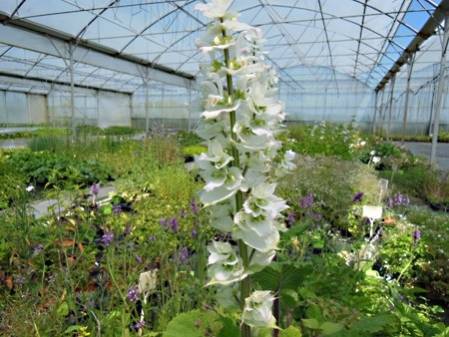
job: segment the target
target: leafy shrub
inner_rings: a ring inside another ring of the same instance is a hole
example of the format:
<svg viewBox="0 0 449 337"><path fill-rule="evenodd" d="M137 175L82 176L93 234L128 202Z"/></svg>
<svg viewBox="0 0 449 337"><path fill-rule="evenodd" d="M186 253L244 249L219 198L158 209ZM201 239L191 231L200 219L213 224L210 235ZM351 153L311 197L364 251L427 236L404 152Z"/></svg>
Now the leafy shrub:
<svg viewBox="0 0 449 337"><path fill-rule="evenodd" d="M104 134L107 135L126 136L132 135L137 133L137 131L135 128L124 126L111 126L104 129L103 130Z"/></svg>
<svg viewBox="0 0 449 337"><path fill-rule="evenodd" d="M201 144L203 141L200 137L195 134L195 133L182 130L175 135L179 144L183 147L193 146Z"/></svg>
<svg viewBox="0 0 449 337"><path fill-rule="evenodd" d="M347 160L355 158L357 153L366 146L366 142L362 138L360 132L355 129L352 126L336 125L324 122L314 126L302 125L294 125L289 127L289 134L292 139L289 147L297 153L308 155L318 155L335 156Z"/></svg>
<svg viewBox="0 0 449 337"><path fill-rule="evenodd" d="M55 185L60 187L73 185L86 186L98 181L104 181L110 178L107 168L96 161L92 160L86 161L60 154L45 152L34 152L25 150L12 152L7 159L7 163L13 166L26 177L28 183L43 187L50 185Z"/></svg>
<svg viewBox="0 0 449 337"><path fill-rule="evenodd" d="M304 207L300 205L300 201L309 195L313 195L313 203L311 211L316 215L337 228L342 229L349 230L351 226L349 218L352 206L355 204L353 200L356 193L363 192L363 203L372 203L377 201L379 190L377 177L373 174L372 169L358 162L340 160L334 157L301 157L297 164L297 169L291 174L283 180L279 187L279 191L280 195L288 200L297 213L304 213Z"/></svg>

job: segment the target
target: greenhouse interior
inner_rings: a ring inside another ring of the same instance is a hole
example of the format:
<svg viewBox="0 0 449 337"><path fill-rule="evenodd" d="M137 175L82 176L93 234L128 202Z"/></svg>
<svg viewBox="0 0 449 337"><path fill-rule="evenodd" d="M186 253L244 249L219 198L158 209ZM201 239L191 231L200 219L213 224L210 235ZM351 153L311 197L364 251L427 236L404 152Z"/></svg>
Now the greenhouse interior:
<svg viewBox="0 0 449 337"><path fill-rule="evenodd" d="M0 336L11 337L135 337L449 337L449 109L448 90L449 0L0 0Z"/></svg>

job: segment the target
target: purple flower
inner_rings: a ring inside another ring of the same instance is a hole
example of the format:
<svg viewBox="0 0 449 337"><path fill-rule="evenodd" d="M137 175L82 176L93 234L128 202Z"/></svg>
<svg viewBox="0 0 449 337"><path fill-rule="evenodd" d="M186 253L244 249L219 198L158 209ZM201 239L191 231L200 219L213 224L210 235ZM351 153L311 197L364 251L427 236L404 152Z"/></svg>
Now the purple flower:
<svg viewBox="0 0 449 337"><path fill-rule="evenodd" d="M91 194L95 196L97 196L100 190L100 185L99 183L95 183L91 185L90 190Z"/></svg>
<svg viewBox="0 0 449 337"><path fill-rule="evenodd" d="M310 212L310 214L309 214L311 218L315 221L318 221L322 220L322 215L320 213L314 212Z"/></svg>
<svg viewBox="0 0 449 337"><path fill-rule="evenodd" d="M198 235L198 233L196 229L192 229L191 233L191 237L194 238L196 238Z"/></svg>
<svg viewBox="0 0 449 337"><path fill-rule="evenodd" d="M32 255L35 256L36 256L41 253L44 249L44 246L42 244L38 244L34 246Z"/></svg>
<svg viewBox="0 0 449 337"><path fill-rule="evenodd" d="M300 207L304 209L311 208L314 202L314 197L312 193L307 194L305 197L300 200Z"/></svg>
<svg viewBox="0 0 449 337"><path fill-rule="evenodd" d="M149 236L148 240L151 241L156 241L156 237L154 235L150 235L152 236Z"/></svg>
<svg viewBox="0 0 449 337"><path fill-rule="evenodd" d="M182 263L186 263L189 257L189 252L187 247L184 247L180 249L178 253L179 261Z"/></svg>
<svg viewBox="0 0 449 337"><path fill-rule="evenodd" d="M199 211L199 208L195 200L196 199L192 199L190 203L190 207L191 211L194 215L198 215Z"/></svg>
<svg viewBox="0 0 449 337"><path fill-rule="evenodd" d="M296 221L296 216L294 212L289 212L287 216L287 225L289 226L293 226Z"/></svg>
<svg viewBox="0 0 449 337"><path fill-rule="evenodd" d="M114 235L113 232L105 232L102 236L100 242L106 247L110 245L114 239Z"/></svg>
<svg viewBox="0 0 449 337"><path fill-rule="evenodd" d="M176 218L172 218L169 223L169 227L172 231L176 233L179 229L179 223L177 219Z"/></svg>
<svg viewBox="0 0 449 337"><path fill-rule="evenodd" d="M420 241L421 237L421 231L419 229L415 229L413 232L412 236L415 244Z"/></svg>
<svg viewBox="0 0 449 337"><path fill-rule="evenodd" d="M364 194L363 192L357 192L354 196L352 201L355 203L357 202L361 202L363 198Z"/></svg>
<svg viewBox="0 0 449 337"><path fill-rule="evenodd" d="M114 214L120 214L122 211L122 206L119 204L115 205L113 205L112 210Z"/></svg>
<svg viewBox="0 0 449 337"><path fill-rule="evenodd" d="M145 326L145 321L141 320L132 325L132 329L134 329L136 331L143 329Z"/></svg>
<svg viewBox="0 0 449 337"><path fill-rule="evenodd" d="M141 256L137 255L135 257L136 262L140 264L144 261L143 260Z"/></svg>
<svg viewBox="0 0 449 337"><path fill-rule="evenodd" d="M137 302L138 298L139 300L139 293L138 286L134 286L130 288L129 287L127 294L127 299L131 302Z"/></svg>
<svg viewBox="0 0 449 337"><path fill-rule="evenodd" d="M409 205L410 201L409 197L400 193L398 193L393 196L389 198L388 197L387 204L389 208L392 208L398 206L405 206Z"/></svg>

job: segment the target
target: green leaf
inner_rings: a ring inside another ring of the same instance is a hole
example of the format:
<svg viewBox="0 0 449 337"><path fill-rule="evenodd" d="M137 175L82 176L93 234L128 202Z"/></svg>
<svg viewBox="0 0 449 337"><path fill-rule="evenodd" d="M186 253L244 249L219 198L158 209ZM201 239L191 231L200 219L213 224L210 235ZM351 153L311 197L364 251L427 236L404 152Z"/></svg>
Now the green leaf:
<svg viewBox="0 0 449 337"><path fill-rule="evenodd" d="M331 335L340 331L345 327L342 324L330 322L324 322L320 327L324 336Z"/></svg>
<svg viewBox="0 0 449 337"><path fill-rule="evenodd" d="M304 326L310 329L316 330L320 328L320 323L315 319L302 319L302 322Z"/></svg>
<svg viewBox="0 0 449 337"><path fill-rule="evenodd" d="M291 326L286 329L285 329L280 332L280 337L302 337L302 334L299 328L292 326Z"/></svg>
<svg viewBox="0 0 449 337"><path fill-rule="evenodd" d="M365 317L355 323L351 326L351 330L354 331L368 333L378 333L384 330L388 326L394 325L397 321L395 316L387 314L381 314L371 317Z"/></svg>
<svg viewBox="0 0 449 337"><path fill-rule="evenodd" d="M218 336L219 337L240 337L240 329L239 327L231 318L227 317L221 317L221 321L223 325L223 327L220 332Z"/></svg>
<svg viewBox="0 0 449 337"><path fill-rule="evenodd" d="M287 307L290 309L292 309L298 305L299 299L298 293L292 289L282 289L280 295L280 301L282 305Z"/></svg>
<svg viewBox="0 0 449 337"><path fill-rule="evenodd" d="M186 337L193 337L216 336L221 332L223 325L218 314L211 312L203 312L199 310L195 310L178 315L167 325L167 328L162 337L177 337L181 336Z"/></svg>
<svg viewBox="0 0 449 337"><path fill-rule="evenodd" d="M69 304L68 306L67 302L62 302L58 307L56 313L59 317L64 317L68 315L69 313Z"/></svg>

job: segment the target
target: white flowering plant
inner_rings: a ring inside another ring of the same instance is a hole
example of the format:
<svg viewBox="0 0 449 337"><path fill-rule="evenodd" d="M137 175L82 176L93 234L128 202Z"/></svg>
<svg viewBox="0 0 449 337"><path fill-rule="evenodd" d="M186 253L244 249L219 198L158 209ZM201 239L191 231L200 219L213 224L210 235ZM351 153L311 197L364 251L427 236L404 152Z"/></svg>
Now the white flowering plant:
<svg viewBox="0 0 449 337"><path fill-rule="evenodd" d="M197 133L207 145L209 151L194 158L196 165L205 184L200 194L200 198L204 206L210 209L212 226L232 240L212 242L209 248L208 272L210 280L208 285L218 285L223 293L223 287L235 288L235 284L240 284L240 293L238 297L242 311L241 327L243 337L251 336L251 328L275 328L276 322L271 313L271 308L274 298L270 292L254 291L250 279L252 274L269 265L275 256L281 232L285 230L283 213L288 207L284 200L275 195L276 181L294 167L295 154L291 151L284 151L279 137L284 129L282 123L285 117L282 104L277 98L277 87L278 79L274 70L267 64L262 49L263 42L261 30L238 21L238 16L230 11L231 0L213 0L206 4L199 4L195 7L212 21L203 37L198 42L199 49L210 57L211 62L201 67L200 84L202 91L204 109Z"/></svg>

